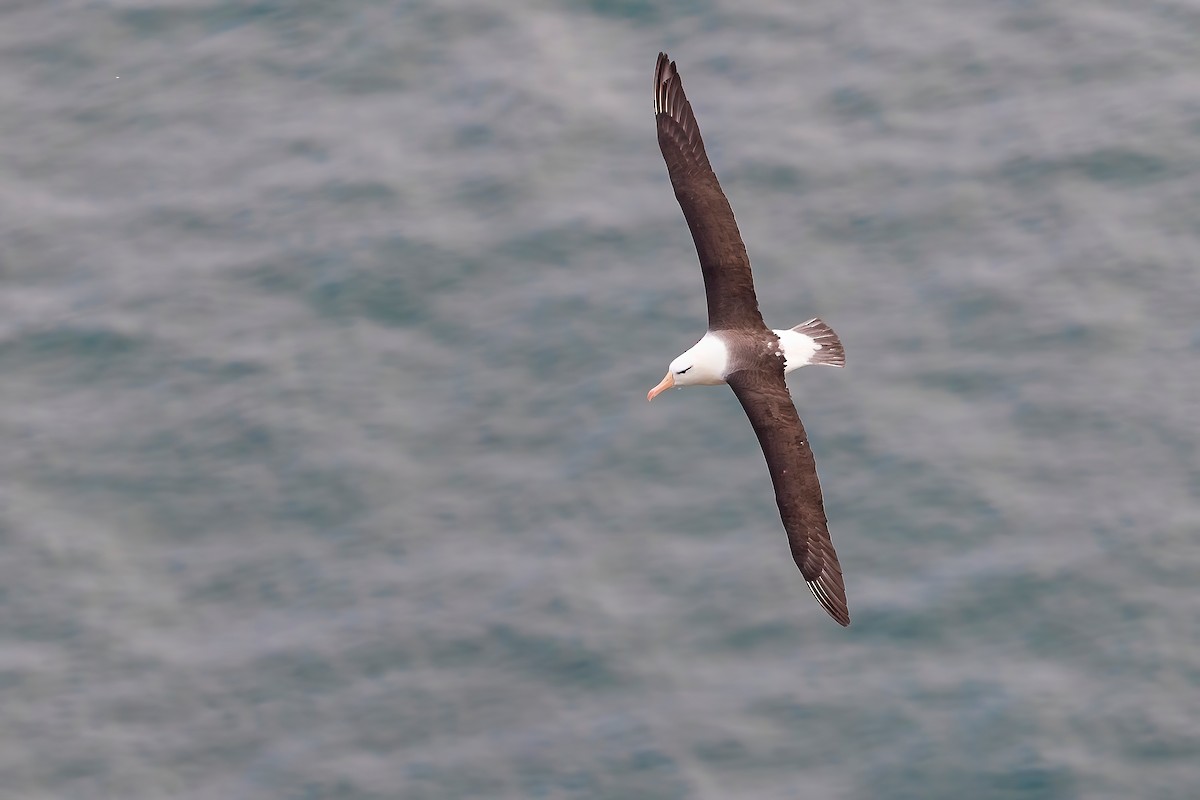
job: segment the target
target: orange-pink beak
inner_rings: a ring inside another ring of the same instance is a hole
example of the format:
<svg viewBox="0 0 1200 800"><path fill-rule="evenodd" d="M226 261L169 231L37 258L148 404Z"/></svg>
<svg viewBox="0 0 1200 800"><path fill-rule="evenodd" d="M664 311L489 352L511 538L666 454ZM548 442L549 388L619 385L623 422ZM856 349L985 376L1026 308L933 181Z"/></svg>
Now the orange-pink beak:
<svg viewBox="0 0 1200 800"><path fill-rule="evenodd" d="M646 400L651 401L657 396L666 390L674 386L675 382L673 373L668 371L666 375L661 382L648 392Z"/></svg>

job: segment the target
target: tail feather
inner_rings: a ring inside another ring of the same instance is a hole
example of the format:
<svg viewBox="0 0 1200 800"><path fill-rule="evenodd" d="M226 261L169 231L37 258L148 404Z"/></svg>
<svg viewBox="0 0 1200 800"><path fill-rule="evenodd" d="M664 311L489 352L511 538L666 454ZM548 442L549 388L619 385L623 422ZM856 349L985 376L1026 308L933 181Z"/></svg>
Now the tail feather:
<svg viewBox="0 0 1200 800"><path fill-rule="evenodd" d="M792 328L791 330L811 338L819 347L807 362L813 364L822 364L838 367L845 367L845 354L843 346L838 336L828 325L818 318L813 318Z"/></svg>

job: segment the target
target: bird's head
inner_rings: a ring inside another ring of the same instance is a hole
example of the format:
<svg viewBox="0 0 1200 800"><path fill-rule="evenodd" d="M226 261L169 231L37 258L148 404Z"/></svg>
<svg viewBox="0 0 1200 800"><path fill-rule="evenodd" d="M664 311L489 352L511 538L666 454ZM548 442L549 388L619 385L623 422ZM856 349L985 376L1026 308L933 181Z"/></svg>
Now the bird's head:
<svg viewBox="0 0 1200 800"><path fill-rule="evenodd" d="M668 388L696 385L717 385L725 383L724 375L728 357L728 351L725 344L720 338L708 333L698 343L672 361L664 379L647 393L647 400L651 401Z"/></svg>

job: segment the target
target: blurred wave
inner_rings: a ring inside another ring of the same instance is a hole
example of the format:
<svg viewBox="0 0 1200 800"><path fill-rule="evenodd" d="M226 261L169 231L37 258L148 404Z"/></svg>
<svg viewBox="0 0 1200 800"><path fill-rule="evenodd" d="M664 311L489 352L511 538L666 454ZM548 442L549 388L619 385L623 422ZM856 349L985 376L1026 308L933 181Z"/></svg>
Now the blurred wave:
<svg viewBox="0 0 1200 800"><path fill-rule="evenodd" d="M1196 377L1200 175L1199 14L1180 3L1040 5L1025 3L758 4L318 2L12 3L0 12L0 436L0 743L4 791L22 797L1190 798L1200 789L1200 727L1189 701L1200 689L1200 531ZM643 393L705 324L700 274L652 134L650 70L659 48L675 57L752 255L764 314L777 328L820 314L847 344L847 370L800 372L791 384L816 452L855 623L841 631L813 603L788 557L760 452L736 400L725 390L673 393L648 408Z"/></svg>

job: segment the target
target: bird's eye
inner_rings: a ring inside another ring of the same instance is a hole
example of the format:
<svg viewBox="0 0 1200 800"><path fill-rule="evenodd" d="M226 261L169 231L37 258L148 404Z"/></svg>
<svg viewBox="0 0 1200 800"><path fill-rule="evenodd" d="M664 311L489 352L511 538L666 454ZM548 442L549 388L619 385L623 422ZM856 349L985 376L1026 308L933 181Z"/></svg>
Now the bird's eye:
<svg viewBox="0 0 1200 800"><path fill-rule="evenodd" d="M689 371L692 367L693 366L689 366L676 373L681 375Z"/></svg>

